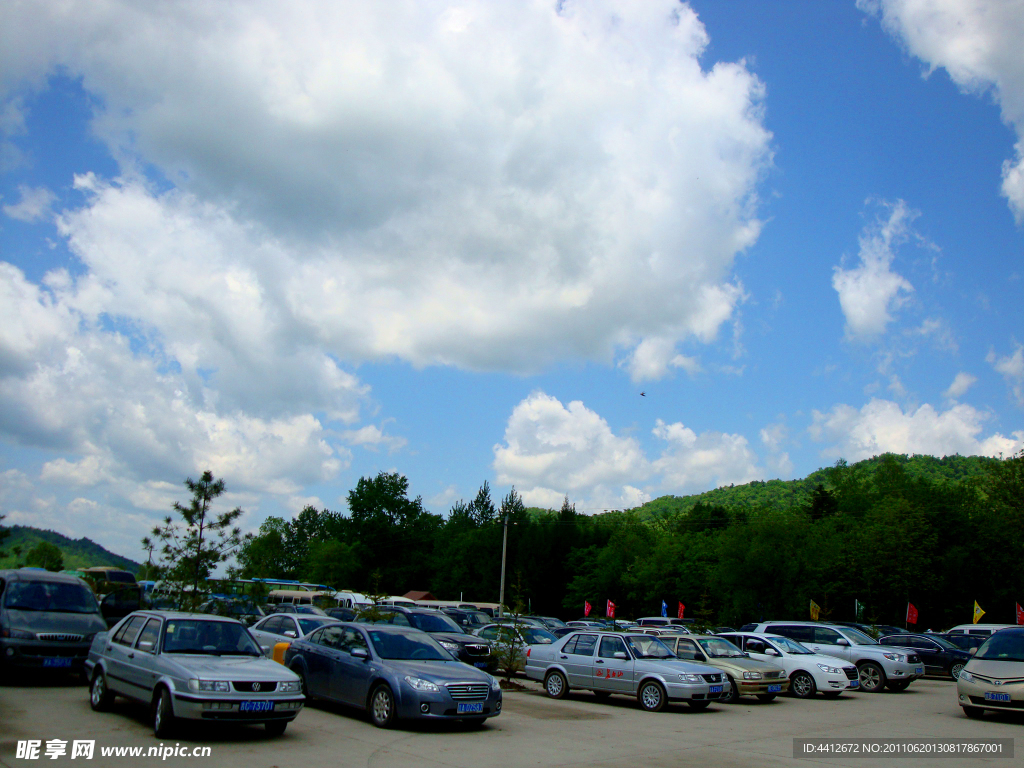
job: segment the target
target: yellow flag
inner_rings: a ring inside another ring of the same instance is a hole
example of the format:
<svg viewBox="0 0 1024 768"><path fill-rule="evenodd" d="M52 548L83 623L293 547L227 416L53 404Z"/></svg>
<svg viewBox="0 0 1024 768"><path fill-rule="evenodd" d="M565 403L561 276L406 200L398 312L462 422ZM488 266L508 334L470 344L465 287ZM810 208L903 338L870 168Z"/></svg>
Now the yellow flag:
<svg viewBox="0 0 1024 768"><path fill-rule="evenodd" d="M976 600L974 603L973 623L977 624L985 612L980 606Z"/></svg>
<svg viewBox="0 0 1024 768"><path fill-rule="evenodd" d="M810 600L810 615L812 621L818 621L820 608L813 600Z"/></svg>

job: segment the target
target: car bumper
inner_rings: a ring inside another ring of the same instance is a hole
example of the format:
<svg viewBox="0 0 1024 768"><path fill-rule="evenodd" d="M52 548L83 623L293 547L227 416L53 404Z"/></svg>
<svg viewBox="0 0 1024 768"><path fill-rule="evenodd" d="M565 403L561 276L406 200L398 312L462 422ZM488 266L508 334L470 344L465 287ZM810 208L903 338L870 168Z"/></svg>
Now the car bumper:
<svg viewBox="0 0 1024 768"><path fill-rule="evenodd" d="M670 701L711 701L729 698L732 688L727 680L717 684L694 684L666 683L666 692ZM716 687L721 687L720 691L710 691Z"/></svg>
<svg viewBox="0 0 1024 768"><path fill-rule="evenodd" d="M957 680L958 705L1004 711L1024 711L1024 684L996 685L974 679L969 682L962 679ZM986 698L986 694L999 698Z"/></svg>
<svg viewBox="0 0 1024 768"><path fill-rule="evenodd" d="M749 680L737 680L736 684L740 695L754 695L777 694L784 693L789 690L790 682L787 678L755 681Z"/></svg>
<svg viewBox="0 0 1024 768"><path fill-rule="evenodd" d="M175 693L173 705L175 717L191 720L200 720L245 723L260 723L274 721L290 721L296 718L303 707L305 697L292 695L270 698L253 696L246 698L241 698L236 695L219 698L198 696L194 694ZM273 709L253 712L243 711L242 706L246 702L273 702Z"/></svg>
<svg viewBox="0 0 1024 768"><path fill-rule="evenodd" d="M883 668L887 677L890 682L909 682L923 677L925 668L923 663L914 664L895 662L885 662Z"/></svg>
<svg viewBox="0 0 1024 768"><path fill-rule="evenodd" d="M82 671L92 642L72 643L53 643L35 640L6 639L0 639L0 664L14 667L61 670Z"/></svg>
<svg viewBox="0 0 1024 768"><path fill-rule="evenodd" d="M821 672L815 675L815 682L819 691L827 693L829 692L856 691L860 690L859 674L854 670L854 677L852 680L846 673L836 674Z"/></svg>
<svg viewBox="0 0 1024 768"><path fill-rule="evenodd" d="M435 693L427 692L413 692L403 690L401 701L397 703L397 715L403 719L485 719L501 714L503 700L501 691L491 691L486 698L460 702L452 699L445 691ZM459 704L470 705L479 705L480 712L459 712Z"/></svg>

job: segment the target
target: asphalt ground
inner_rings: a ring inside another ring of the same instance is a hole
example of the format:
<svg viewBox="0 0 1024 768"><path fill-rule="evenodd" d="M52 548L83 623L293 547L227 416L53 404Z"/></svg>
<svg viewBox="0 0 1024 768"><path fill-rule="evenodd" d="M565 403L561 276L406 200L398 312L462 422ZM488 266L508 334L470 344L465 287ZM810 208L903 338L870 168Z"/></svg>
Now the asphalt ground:
<svg viewBox="0 0 1024 768"><path fill-rule="evenodd" d="M989 713L981 722L965 718L956 703L955 683L946 680L920 679L903 693L849 694L830 701L820 697L807 701L782 697L768 704L745 698L737 705L716 704L701 713L674 704L659 714L641 711L632 697L615 696L601 702L588 692L572 692L565 700L551 701L532 683L523 691L505 693L504 712L478 731L456 723L404 724L394 730L377 730L360 711L322 703L307 706L282 737L268 738L261 727L200 726L187 728L174 742L154 739L146 709L119 698L112 713L95 713L89 708L86 686L65 677L0 682L0 766L60 765L121 766L155 764L253 768L297 766L454 767L583 766L657 768L697 765L727 768L755 766L931 766L1021 765L1024 760L1024 713ZM1016 759L970 758L793 758L793 738L1015 738ZM154 747L210 747L209 757L101 757L100 747ZM18 740L67 740L69 753L56 759L19 759L16 755ZM70 758L72 740L96 740L93 759Z"/></svg>

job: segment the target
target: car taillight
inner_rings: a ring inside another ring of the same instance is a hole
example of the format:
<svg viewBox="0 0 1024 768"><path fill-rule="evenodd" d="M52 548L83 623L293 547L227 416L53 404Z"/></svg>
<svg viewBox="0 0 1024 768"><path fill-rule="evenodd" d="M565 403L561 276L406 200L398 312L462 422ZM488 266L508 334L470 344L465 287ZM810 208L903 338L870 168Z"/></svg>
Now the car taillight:
<svg viewBox="0 0 1024 768"><path fill-rule="evenodd" d="M529 657L532 649L528 647L527 649L526 656Z"/></svg>

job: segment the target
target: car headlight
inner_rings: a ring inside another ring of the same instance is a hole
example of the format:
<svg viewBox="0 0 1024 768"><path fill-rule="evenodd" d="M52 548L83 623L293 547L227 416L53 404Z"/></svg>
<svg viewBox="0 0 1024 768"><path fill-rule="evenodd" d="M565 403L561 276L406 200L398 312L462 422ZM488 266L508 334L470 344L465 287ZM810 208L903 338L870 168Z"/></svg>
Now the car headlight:
<svg viewBox="0 0 1024 768"><path fill-rule="evenodd" d="M414 690L422 692L439 692L439 687L434 683L417 677L407 676L404 679Z"/></svg>
<svg viewBox="0 0 1024 768"><path fill-rule="evenodd" d="M902 663L906 661L907 656L903 654L893 653L883 653L884 657L889 660Z"/></svg>
<svg viewBox="0 0 1024 768"><path fill-rule="evenodd" d="M494 691L501 691L500 682L498 678L491 676L491 689Z"/></svg>
<svg viewBox="0 0 1024 768"><path fill-rule="evenodd" d="M698 674L679 674L678 678L680 682L691 683L699 683L703 682L703 678Z"/></svg>
<svg viewBox="0 0 1024 768"><path fill-rule="evenodd" d="M762 679L762 675L760 672L752 671L748 671L743 673L743 679L750 680L758 680Z"/></svg>
<svg viewBox="0 0 1024 768"><path fill-rule="evenodd" d="M832 674L841 674L840 668L828 666L827 664L817 663L818 668L827 673Z"/></svg>
<svg viewBox="0 0 1024 768"><path fill-rule="evenodd" d="M188 683L190 690L198 692L230 692L231 688L229 681L214 681L194 679L190 679Z"/></svg>
<svg viewBox="0 0 1024 768"><path fill-rule="evenodd" d="M277 690L281 692L297 692L301 691L301 681L288 681L279 683Z"/></svg>
<svg viewBox="0 0 1024 768"><path fill-rule="evenodd" d="M961 671L958 677L958 681L971 682L975 682L973 675L965 670L961 670Z"/></svg>
<svg viewBox="0 0 1024 768"><path fill-rule="evenodd" d="M36 635L32 632L24 630L14 629L5 629L0 632L0 636L7 637L13 639L32 640L36 640Z"/></svg>
<svg viewBox="0 0 1024 768"><path fill-rule="evenodd" d="M454 655L458 654L460 649L458 644L452 642L440 640L439 643L443 648L449 652Z"/></svg>

